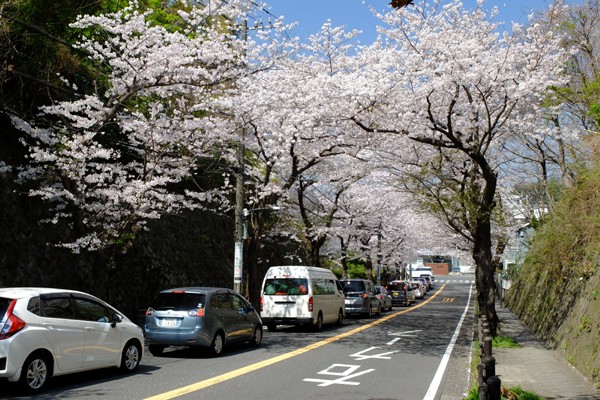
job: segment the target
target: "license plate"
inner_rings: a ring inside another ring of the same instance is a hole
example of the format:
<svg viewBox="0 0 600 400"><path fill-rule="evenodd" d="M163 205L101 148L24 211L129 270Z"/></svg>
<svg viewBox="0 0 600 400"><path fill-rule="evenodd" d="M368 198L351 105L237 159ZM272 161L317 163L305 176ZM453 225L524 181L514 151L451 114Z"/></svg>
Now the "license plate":
<svg viewBox="0 0 600 400"><path fill-rule="evenodd" d="M394 297L395 296L399 296L399 292L393 292Z"/></svg>
<svg viewBox="0 0 600 400"><path fill-rule="evenodd" d="M177 320L175 319L163 319L161 325L163 327L177 327Z"/></svg>

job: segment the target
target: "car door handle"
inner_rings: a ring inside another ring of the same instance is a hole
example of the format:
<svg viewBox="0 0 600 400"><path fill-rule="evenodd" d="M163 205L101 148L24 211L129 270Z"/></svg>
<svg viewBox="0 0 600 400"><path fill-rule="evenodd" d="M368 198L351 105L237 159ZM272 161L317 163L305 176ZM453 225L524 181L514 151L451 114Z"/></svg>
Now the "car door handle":
<svg viewBox="0 0 600 400"><path fill-rule="evenodd" d="M52 330L50 329L54 329L53 325L50 323L42 323L42 326L46 328Z"/></svg>
<svg viewBox="0 0 600 400"><path fill-rule="evenodd" d="M96 330L92 327L86 327L83 329L87 332L92 332Z"/></svg>

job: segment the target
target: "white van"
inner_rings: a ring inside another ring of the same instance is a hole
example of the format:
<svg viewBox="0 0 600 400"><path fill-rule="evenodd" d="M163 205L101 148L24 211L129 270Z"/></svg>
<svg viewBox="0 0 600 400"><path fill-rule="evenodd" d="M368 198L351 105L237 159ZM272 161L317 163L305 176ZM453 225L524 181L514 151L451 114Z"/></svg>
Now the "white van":
<svg viewBox="0 0 600 400"><path fill-rule="evenodd" d="M260 313L262 321L269 331L275 331L278 325L302 325L313 326L319 331L324 323L334 322L338 324L343 324L345 300L341 285L335 275L329 269L305 266L273 266L267 272L263 281L260 305Z"/></svg>
<svg viewBox="0 0 600 400"><path fill-rule="evenodd" d="M411 269L411 278L416 278L424 276L426 276L430 277L432 285L436 277L433 276L432 269L431 267L423 266L419 265Z"/></svg>

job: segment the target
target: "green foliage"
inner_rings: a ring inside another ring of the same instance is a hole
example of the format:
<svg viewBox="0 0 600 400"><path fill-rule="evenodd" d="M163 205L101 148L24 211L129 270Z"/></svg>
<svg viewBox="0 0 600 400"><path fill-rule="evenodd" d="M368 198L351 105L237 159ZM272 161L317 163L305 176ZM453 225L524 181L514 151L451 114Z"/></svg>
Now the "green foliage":
<svg viewBox="0 0 600 400"><path fill-rule="evenodd" d="M585 315L583 315L580 322L579 329L580 332L586 331L587 332L591 332L592 328L593 321L592 320L589 316Z"/></svg>
<svg viewBox="0 0 600 400"><path fill-rule="evenodd" d="M507 388L503 387L503 394L501 399L520 400L543 400L543 397L531 392L524 390L518 386ZM473 385L469 390L466 397L462 400L479 400L479 391L477 385ZM504 396L505 393L509 397Z"/></svg>
<svg viewBox="0 0 600 400"><path fill-rule="evenodd" d="M493 338L492 343L492 347L495 348L519 348L520 346L513 338L500 336L497 336Z"/></svg>
<svg viewBox="0 0 600 400"><path fill-rule="evenodd" d="M478 387L475 383L475 385L472 385L467 394L467 397L463 398L463 400L479 400L479 392Z"/></svg>
<svg viewBox="0 0 600 400"><path fill-rule="evenodd" d="M364 263L360 261L356 261L352 262L348 262L348 277L351 278L355 278L370 279L370 277L367 271L365 263Z"/></svg>

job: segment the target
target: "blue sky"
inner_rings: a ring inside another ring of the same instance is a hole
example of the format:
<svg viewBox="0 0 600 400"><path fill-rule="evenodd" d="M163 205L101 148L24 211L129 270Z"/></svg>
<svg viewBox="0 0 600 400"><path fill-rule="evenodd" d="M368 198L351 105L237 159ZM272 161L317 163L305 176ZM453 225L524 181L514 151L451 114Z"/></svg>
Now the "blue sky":
<svg viewBox="0 0 600 400"><path fill-rule="evenodd" d="M306 37L310 34L317 32L327 19L331 19L334 26L344 25L347 31L356 28L364 32L359 38L361 44L371 44L377 36L375 29L379 21L370 13L369 5L383 12L388 9L389 0L264 0L271 7L270 12L275 15L284 15L287 22L297 21L299 25L293 31L294 36ZM527 16L533 11L540 11L548 9L551 0L486 0L483 7L488 10L495 6L500 7L500 14L496 21L527 23ZM476 6L476 0L462 0L467 8ZM574 0L567 3L578 4L582 2Z"/></svg>

